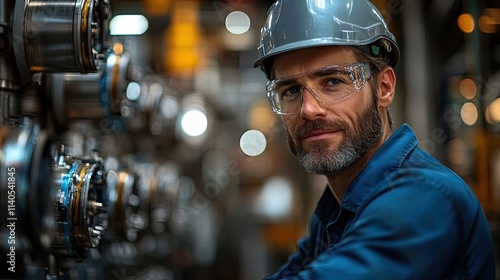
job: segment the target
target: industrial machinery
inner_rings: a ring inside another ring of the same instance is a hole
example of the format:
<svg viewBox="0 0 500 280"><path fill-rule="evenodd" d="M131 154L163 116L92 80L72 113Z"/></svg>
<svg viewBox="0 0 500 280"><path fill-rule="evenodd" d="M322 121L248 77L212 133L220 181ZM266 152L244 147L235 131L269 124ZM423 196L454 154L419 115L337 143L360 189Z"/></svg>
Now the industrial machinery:
<svg viewBox="0 0 500 280"><path fill-rule="evenodd" d="M135 92L141 86L129 75L130 58L119 42L111 42L107 36L111 9L109 0L0 0L0 225L1 277L12 279L123 279L130 275L141 275L150 279L173 279L170 260L175 249L173 242L172 215L184 183L176 161L159 162L140 159L126 148L115 145L127 130L141 130L141 124L134 123L138 116L146 115L151 119L161 118L161 103L175 100L175 92L163 93L155 97L154 106L142 106ZM176 121L170 116L163 119L164 128ZM150 121L145 126L152 129L154 122Z"/></svg>

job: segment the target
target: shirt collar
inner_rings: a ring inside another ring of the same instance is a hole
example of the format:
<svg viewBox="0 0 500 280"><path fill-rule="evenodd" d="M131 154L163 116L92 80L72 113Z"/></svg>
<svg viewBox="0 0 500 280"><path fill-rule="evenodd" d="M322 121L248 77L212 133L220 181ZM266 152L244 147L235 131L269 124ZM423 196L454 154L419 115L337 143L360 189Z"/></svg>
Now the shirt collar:
<svg viewBox="0 0 500 280"><path fill-rule="evenodd" d="M352 212L356 213L359 207L364 201L370 197L375 190L375 186L380 182L385 179L386 174L390 173L399 168L406 157L412 151L417 147L418 143L416 136L408 124L403 124L398 130L394 132L384 144L378 150L369 161L365 167L351 183L345 193L342 203L342 207ZM321 220L330 219L331 215L339 206L328 186L319 201L316 213Z"/></svg>

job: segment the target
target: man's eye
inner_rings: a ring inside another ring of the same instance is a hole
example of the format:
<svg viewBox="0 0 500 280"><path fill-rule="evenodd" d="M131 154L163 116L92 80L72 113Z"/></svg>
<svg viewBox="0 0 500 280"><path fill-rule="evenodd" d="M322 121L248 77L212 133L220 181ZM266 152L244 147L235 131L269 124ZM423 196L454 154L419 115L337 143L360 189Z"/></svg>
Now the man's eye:
<svg viewBox="0 0 500 280"><path fill-rule="evenodd" d="M293 97L299 94L301 90L299 89L302 89L298 86L293 86L295 87L290 87L281 91L281 95L284 97Z"/></svg>
<svg viewBox="0 0 500 280"><path fill-rule="evenodd" d="M342 87L349 84L348 77L347 77L343 75L329 75L331 76L327 76L322 79L322 84L321 84L323 89L332 89L332 90L336 88Z"/></svg>
<svg viewBox="0 0 500 280"><path fill-rule="evenodd" d="M344 82L340 79L336 78L330 78L326 80L325 85L332 86L338 85Z"/></svg>

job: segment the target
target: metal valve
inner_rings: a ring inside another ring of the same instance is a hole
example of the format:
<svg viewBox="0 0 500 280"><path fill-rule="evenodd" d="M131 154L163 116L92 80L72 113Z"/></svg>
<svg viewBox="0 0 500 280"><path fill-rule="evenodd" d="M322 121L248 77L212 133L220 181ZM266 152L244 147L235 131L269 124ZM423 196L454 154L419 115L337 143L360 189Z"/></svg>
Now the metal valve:
<svg viewBox="0 0 500 280"><path fill-rule="evenodd" d="M76 257L78 260L84 258L89 248L94 248L98 246L107 228L107 214L105 210L104 197L106 190L105 174L101 159L96 154L86 157L79 157L69 156L65 154L65 147L61 145L55 161L53 181L57 192L56 210L57 224L57 233L53 248L55 256Z"/></svg>

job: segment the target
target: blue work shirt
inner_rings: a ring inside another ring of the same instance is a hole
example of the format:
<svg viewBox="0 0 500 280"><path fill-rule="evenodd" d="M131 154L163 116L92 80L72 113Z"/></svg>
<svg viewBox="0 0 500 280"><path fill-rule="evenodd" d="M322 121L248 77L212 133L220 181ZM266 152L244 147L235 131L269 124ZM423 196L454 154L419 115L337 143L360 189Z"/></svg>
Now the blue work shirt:
<svg viewBox="0 0 500 280"><path fill-rule="evenodd" d="M311 221L309 236L299 241L297 250L277 272L265 279L426 279L495 279L495 259L492 238L488 223L480 204L468 185L456 174L418 147L416 136L408 125L404 123L381 147L347 189L340 207L328 186L320 199Z"/></svg>

